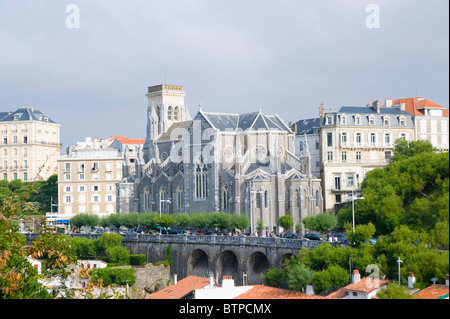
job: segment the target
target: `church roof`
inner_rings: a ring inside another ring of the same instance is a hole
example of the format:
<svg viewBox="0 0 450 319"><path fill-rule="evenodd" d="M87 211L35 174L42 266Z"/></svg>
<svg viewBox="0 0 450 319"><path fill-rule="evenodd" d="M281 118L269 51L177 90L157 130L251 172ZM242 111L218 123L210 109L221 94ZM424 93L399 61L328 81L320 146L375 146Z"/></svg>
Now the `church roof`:
<svg viewBox="0 0 450 319"><path fill-rule="evenodd" d="M168 130L157 139L159 143L160 142L165 141L178 140L182 139L182 132L180 131L176 132L178 136L172 136L172 133L178 128L184 130L182 129L187 129L187 128L191 123L193 121L184 121L182 122L177 122L171 125Z"/></svg>
<svg viewBox="0 0 450 319"><path fill-rule="evenodd" d="M266 130L289 131L289 129L277 115L265 115L261 111L257 112L240 114L231 114L215 113L201 112L211 123L216 128L221 131L234 131L241 130L243 131L252 130L256 131L261 130Z"/></svg>

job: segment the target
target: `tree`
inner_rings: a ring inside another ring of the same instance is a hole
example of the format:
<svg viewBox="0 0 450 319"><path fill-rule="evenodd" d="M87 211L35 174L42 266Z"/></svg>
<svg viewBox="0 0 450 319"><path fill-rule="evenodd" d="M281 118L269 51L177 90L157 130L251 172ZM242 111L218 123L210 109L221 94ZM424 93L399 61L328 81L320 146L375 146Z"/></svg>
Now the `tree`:
<svg viewBox="0 0 450 319"><path fill-rule="evenodd" d="M321 214L304 217L302 221L305 227L305 228L323 233L333 229L337 226L337 218L333 215L326 213L328 214Z"/></svg>
<svg viewBox="0 0 450 319"><path fill-rule="evenodd" d="M94 214L84 213L76 214L76 215L70 219L70 222L74 227L79 228L84 227L82 226L92 227L96 226L100 224L100 221L98 215Z"/></svg>
<svg viewBox="0 0 450 319"><path fill-rule="evenodd" d="M374 236L376 230L374 224L370 223L366 225L356 225L355 228L355 232L353 235L353 229L352 229L350 224L347 224L348 229L347 227L346 235L348 239L350 242L354 242L358 246L365 242L366 242Z"/></svg>
<svg viewBox="0 0 450 319"><path fill-rule="evenodd" d="M292 216L288 215L284 215L278 218L278 224L287 232L289 228L293 226L294 223L293 220Z"/></svg>
<svg viewBox="0 0 450 319"><path fill-rule="evenodd" d="M95 256L98 254L98 246L95 241L90 239L84 238L73 238L72 241L72 248L74 252L77 256L79 258L86 258L90 257Z"/></svg>
<svg viewBox="0 0 450 319"><path fill-rule="evenodd" d="M112 233L103 233L98 239L98 245L100 249L106 250L109 248L121 245L123 238L120 234Z"/></svg>
<svg viewBox="0 0 450 319"><path fill-rule="evenodd" d="M247 216L238 214L232 214L230 220L230 227L233 228L241 230L243 230L249 227L251 222L249 218Z"/></svg>
<svg viewBox="0 0 450 319"><path fill-rule="evenodd" d="M175 224L179 227L183 229L187 229L191 223L191 219L189 214L183 213L176 213L174 216Z"/></svg>
<svg viewBox="0 0 450 319"><path fill-rule="evenodd" d="M168 214L162 214L161 217L157 217L156 220L157 223L162 227L167 229L169 227L175 224L175 220L173 216Z"/></svg>
<svg viewBox="0 0 450 319"><path fill-rule="evenodd" d="M432 145L429 141L423 140L411 141L407 141L403 139L397 139L394 143L395 150L394 151L394 155L392 158L393 161L403 160L414 156L423 153L430 153L436 151Z"/></svg>
<svg viewBox="0 0 450 319"><path fill-rule="evenodd" d="M130 268L126 269L106 267L107 268L101 268L93 269L89 272L94 283L98 284L100 279L102 279L102 284L105 286L114 285L112 284L120 285L124 285L128 284L128 285L132 286L136 283L135 268Z"/></svg>
<svg viewBox="0 0 450 319"><path fill-rule="evenodd" d="M348 285L350 280L350 275L347 270L339 266L335 265L332 265L325 270L314 273L312 282L317 293L324 292L329 292L330 290L334 290L341 287Z"/></svg>
<svg viewBox="0 0 450 319"><path fill-rule="evenodd" d="M127 248L122 246L114 246L107 249L106 248L106 252L109 262L118 265L128 265L130 260L129 252Z"/></svg>
<svg viewBox="0 0 450 319"><path fill-rule="evenodd" d="M212 213L209 215L210 221L210 226L213 227L217 228L222 231L223 231L230 228L231 226L231 220L230 215L224 212L214 212L216 213Z"/></svg>
<svg viewBox="0 0 450 319"><path fill-rule="evenodd" d="M302 263L298 263L291 266L287 269L286 280L288 284L289 289L299 291L304 291L307 285L307 283L312 281L314 272Z"/></svg>
<svg viewBox="0 0 450 319"><path fill-rule="evenodd" d="M273 287L279 287L284 276L284 275L283 271L277 268L272 268L267 270L265 274L261 275L266 285Z"/></svg>
<svg viewBox="0 0 450 319"><path fill-rule="evenodd" d="M405 286L400 286L396 283L389 283L385 289L381 289L377 294L377 299L410 299L412 298L408 290Z"/></svg>

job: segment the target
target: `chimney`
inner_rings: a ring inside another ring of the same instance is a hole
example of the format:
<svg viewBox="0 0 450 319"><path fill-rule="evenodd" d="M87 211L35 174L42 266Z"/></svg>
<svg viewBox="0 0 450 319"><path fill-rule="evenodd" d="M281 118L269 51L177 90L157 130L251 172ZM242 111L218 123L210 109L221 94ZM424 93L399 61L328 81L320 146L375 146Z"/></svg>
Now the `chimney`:
<svg viewBox="0 0 450 319"><path fill-rule="evenodd" d="M321 120L321 122L324 117L324 102L322 102L319 109L319 115Z"/></svg>
<svg viewBox="0 0 450 319"><path fill-rule="evenodd" d="M386 99L385 102L385 107L392 107L393 101L392 99Z"/></svg>
<svg viewBox="0 0 450 319"><path fill-rule="evenodd" d="M177 274L174 274L174 285L178 284L177 283Z"/></svg>
<svg viewBox="0 0 450 319"><path fill-rule="evenodd" d="M445 285L448 286L449 286L449 275L447 274L446 276Z"/></svg>
<svg viewBox="0 0 450 319"><path fill-rule="evenodd" d="M234 279L233 281L232 276L223 276L222 284L222 288L234 288Z"/></svg>
<svg viewBox="0 0 450 319"><path fill-rule="evenodd" d="M380 113L380 104L379 100L377 100L372 103L372 107L378 112L376 113Z"/></svg>
<svg viewBox="0 0 450 319"><path fill-rule="evenodd" d="M311 282L308 282L306 288L306 295L313 295L314 293L314 289Z"/></svg>
<svg viewBox="0 0 450 319"><path fill-rule="evenodd" d="M353 270L352 279L352 284L354 284L358 283L361 279L361 277L358 270Z"/></svg>
<svg viewBox="0 0 450 319"><path fill-rule="evenodd" d="M412 290L413 289L414 289L415 278L413 273L411 272L409 272L408 277L408 288Z"/></svg>
<svg viewBox="0 0 450 319"><path fill-rule="evenodd" d="M212 273L209 277L209 288L214 288L214 279L212 275Z"/></svg>

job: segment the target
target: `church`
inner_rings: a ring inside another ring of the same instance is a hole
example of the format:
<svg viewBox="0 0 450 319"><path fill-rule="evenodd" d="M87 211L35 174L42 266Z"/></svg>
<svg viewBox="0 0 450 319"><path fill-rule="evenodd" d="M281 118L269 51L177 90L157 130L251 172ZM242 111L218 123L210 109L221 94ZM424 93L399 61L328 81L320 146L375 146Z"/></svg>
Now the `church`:
<svg viewBox="0 0 450 319"><path fill-rule="evenodd" d="M123 178L118 185L117 210L121 213L154 211L173 214L180 212L203 211L208 212L219 211L247 215L251 221L251 232L255 231L257 224L263 222L265 232L279 233L278 218L284 215L292 215L295 225L305 217L323 212L322 194L320 180L311 174L310 155L307 150L296 157L294 149L295 133L276 115L267 115L259 111L240 114L233 114L205 112L200 105L197 113L192 120L185 102L184 86L163 84L148 88L147 128L145 143L138 150L136 157L129 156L129 149L124 150Z"/></svg>

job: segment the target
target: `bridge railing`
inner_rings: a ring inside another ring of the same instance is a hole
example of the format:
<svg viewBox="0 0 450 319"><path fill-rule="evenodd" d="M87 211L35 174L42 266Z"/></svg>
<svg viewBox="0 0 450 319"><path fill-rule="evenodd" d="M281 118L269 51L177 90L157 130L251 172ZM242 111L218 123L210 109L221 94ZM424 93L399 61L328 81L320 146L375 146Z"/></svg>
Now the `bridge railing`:
<svg viewBox="0 0 450 319"><path fill-rule="evenodd" d="M254 246L269 247L275 247L295 249L299 249L304 248L311 249L321 244L321 241L314 241L295 239L290 239L274 237L259 237L237 236L209 235L191 235L181 234L177 235L163 234L121 234L124 241L136 241L160 243L178 243L201 244L226 245ZM71 236L81 238L96 239L102 235L100 234L68 234ZM39 234L31 233L26 234L28 244L30 243L39 236Z"/></svg>

